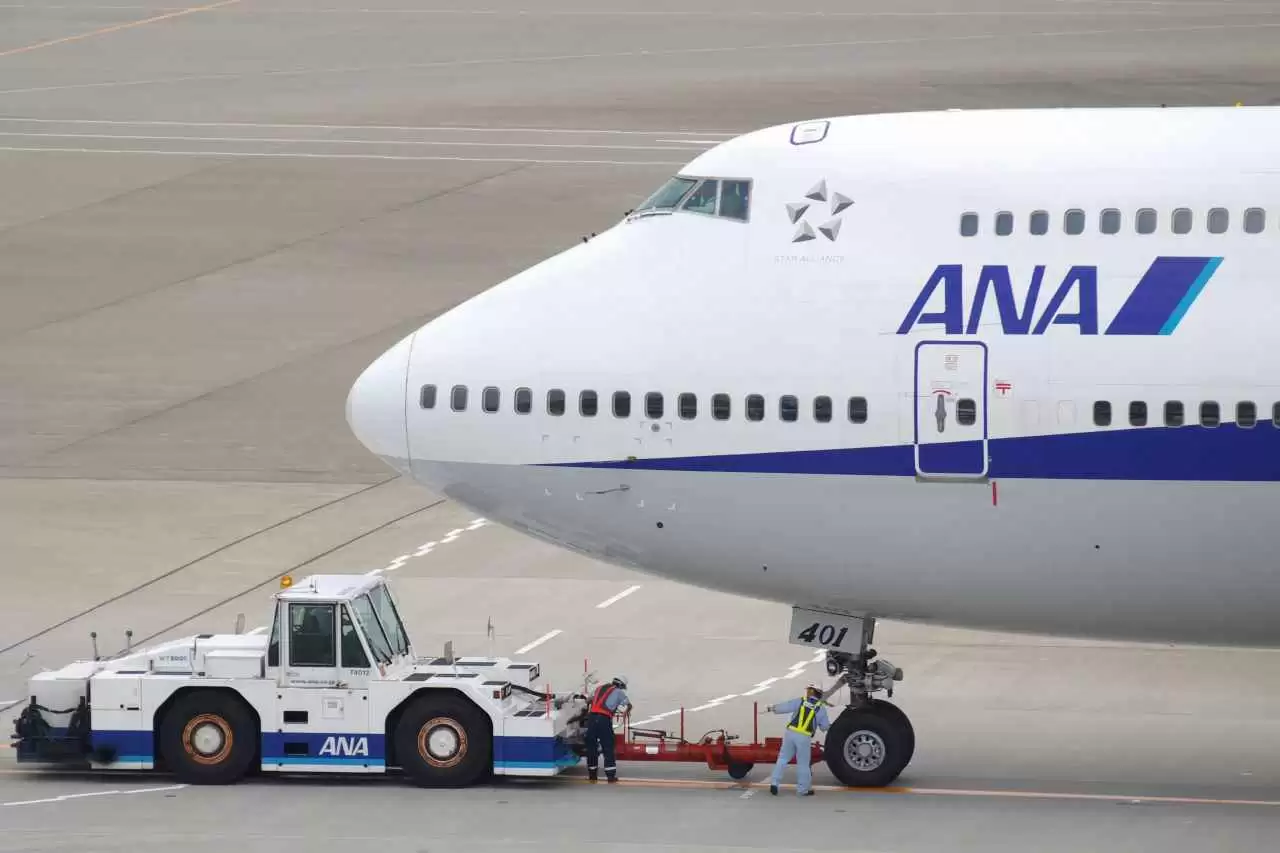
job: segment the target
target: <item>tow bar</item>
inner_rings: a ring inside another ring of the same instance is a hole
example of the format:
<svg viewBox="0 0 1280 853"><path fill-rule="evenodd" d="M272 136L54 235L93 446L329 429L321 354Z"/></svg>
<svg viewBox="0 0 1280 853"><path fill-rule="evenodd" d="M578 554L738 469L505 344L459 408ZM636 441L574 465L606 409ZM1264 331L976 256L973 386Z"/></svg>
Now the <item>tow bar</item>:
<svg viewBox="0 0 1280 853"><path fill-rule="evenodd" d="M758 728L759 711L757 701L753 706L754 723L752 744L733 744L740 738L722 729L711 729L694 743L685 739L685 709L680 708L680 730L678 736L660 730L630 727L630 711L624 716L623 731L615 734L615 755L617 760L631 761L692 762L705 763L710 770L726 770L731 778L738 780L744 779L757 763L771 764L777 761L782 745L782 738L768 738L760 742ZM823 760L823 746L816 738L811 747L811 765Z"/></svg>

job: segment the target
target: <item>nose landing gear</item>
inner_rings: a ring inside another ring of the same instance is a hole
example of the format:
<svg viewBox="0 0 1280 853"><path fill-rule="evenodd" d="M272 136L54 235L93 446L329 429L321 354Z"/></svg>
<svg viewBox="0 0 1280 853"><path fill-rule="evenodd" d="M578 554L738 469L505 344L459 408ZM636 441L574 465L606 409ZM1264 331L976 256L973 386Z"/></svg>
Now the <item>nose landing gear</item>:
<svg viewBox="0 0 1280 853"><path fill-rule="evenodd" d="M883 699L874 698L873 694L885 689L891 697L894 683L903 679L903 671L884 659L877 659L877 651L869 646L874 630L874 619L867 617L864 621L859 653L827 651L826 672L839 680L823 695L827 698L843 687L849 687L850 703L832 723L825 739L824 756L829 768L839 781L850 787L885 787L894 781L911 760L915 745L915 734L909 719L897 706Z"/></svg>

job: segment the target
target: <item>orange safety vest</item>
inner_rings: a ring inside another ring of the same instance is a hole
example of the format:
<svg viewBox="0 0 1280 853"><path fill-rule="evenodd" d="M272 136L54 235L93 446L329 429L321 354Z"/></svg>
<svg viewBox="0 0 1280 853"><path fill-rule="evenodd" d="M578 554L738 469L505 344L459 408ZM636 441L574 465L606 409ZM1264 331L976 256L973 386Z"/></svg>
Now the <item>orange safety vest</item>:
<svg viewBox="0 0 1280 853"><path fill-rule="evenodd" d="M615 690L615 686L611 684L601 686L595 691L590 708L590 713L595 713L604 715L613 718L614 712L609 710L604 704L609 695Z"/></svg>

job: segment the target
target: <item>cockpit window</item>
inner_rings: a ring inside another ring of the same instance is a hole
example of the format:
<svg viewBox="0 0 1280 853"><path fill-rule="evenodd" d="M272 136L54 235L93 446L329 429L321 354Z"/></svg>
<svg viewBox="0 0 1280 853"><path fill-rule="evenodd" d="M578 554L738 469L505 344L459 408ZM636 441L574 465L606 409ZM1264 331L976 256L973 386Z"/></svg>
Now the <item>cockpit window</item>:
<svg viewBox="0 0 1280 853"><path fill-rule="evenodd" d="M719 180L709 179L702 182L688 197L682 206L683 210L715 216L719 191Z"/></svg>
<svg viewBox="0 0 1280 853"><path fill-rule="evenodd" d="M746 179L696 178L677 176L671 179L633 211L632 215L659 213L689 212L746 222L749 217L752 181Z"/></svg>
<svg viewBox="0 0 1280 853"><path fill-rule="evenodd" d="M719 212L719 216L743 221L747 221L750 201L750 182L743 180L724 180L722 184Z"/></svg>
<svg viewBox="0 0 1280 853"><path fill-rule="evenodd" d="M649 210L671 210L675 208L693 186L698 182L694 179L676 176L669 180L636 209L637 213Z"/></svg>

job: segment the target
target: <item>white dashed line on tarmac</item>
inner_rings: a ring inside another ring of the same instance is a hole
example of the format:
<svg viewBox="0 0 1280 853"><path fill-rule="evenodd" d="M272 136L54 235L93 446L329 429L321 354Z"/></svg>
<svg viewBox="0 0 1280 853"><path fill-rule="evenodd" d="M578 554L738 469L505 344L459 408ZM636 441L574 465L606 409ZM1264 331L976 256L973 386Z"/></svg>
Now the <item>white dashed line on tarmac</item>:
<svg viewBox="0 0 1280 853"><path fill-rule="evenodd" d="M164 792L179 790L189 786L183 784L177 785L120 790L93 791L32 800L13 801L0 803L0 807L12 807L56 803L78 799L106 796Z"/></svg>
<svg viewBox="0 0 1280 853"><path fill-rule="evenodd" d="M596 605L596 609L603 609L608 607L638 590L642 586L637 584L632 586L627 589Z"/></svg>
<svg viewBox="0 0 1280 853"><path fill-rule="evenodd" d="M561 629L556 629L551 631L516 651L515 654L520 655L528 652L540 645L554 638L562 633Z"/></svg>
<svg viewBox="0 0 1280 853"><path fill-rule="evenodd" d="M689 709L690 713L709 709L720 705L732 699L737 698L739 694L729 694L724 696L714 699L702 705Z"/></svg>

